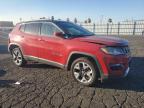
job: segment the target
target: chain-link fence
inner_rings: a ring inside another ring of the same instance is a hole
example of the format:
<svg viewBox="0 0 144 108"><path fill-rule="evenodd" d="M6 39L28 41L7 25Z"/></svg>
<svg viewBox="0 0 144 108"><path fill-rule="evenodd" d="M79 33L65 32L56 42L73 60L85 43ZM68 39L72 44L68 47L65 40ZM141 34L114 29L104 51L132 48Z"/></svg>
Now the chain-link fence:
<svg viewBox="0 0 144 108"><path fill-rule="evenodd" d="M98 24L86 24L84 23L80 25L91 31L92 32L96 33L94 34L105 35L139 35L144 36L144 20L140 20L142 21L138 21L124 22L114 23Z"/></svg>
<svg viewBox="0 0 144 108"><path fill-rule="evenodd" d="M9 33L10 32L11 32L14 26L13 22L11 21L0 21L0 35L4 37L7 37Z"/></svg>
<svg viewBox="0 0 144 108"><path fill-rule="evenodd" d="M0 31L0 37L3 38L7 39L8 37L9 32Z"/></svg>
<svg viewBox="0 0 144 108"><path fill-rule="evenodd" d="M4 38L8 38L8 34L12 31L13 27L0 27L0 36Z"/></svg>

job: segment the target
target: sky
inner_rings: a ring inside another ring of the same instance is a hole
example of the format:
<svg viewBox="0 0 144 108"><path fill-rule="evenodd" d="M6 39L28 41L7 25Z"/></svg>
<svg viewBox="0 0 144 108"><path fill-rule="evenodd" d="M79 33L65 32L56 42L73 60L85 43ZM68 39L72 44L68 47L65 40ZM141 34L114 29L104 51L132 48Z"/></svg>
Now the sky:
<svg viewBox="0 0 144 108"><path fill-rule="evenodd" d="M79 21L83 21L88 18L90 17L94 22L103 21L105 21L111 18L115 21L134 20L139 20L144 19L144 0L1 0L0 5L0 21L4 20L18 22L21 17L23 21L28 20L37 19L41 17L48 17L55 16L56 19L61 19L65 20L67 17L71 19L72 20L76 17Z"/></svg>

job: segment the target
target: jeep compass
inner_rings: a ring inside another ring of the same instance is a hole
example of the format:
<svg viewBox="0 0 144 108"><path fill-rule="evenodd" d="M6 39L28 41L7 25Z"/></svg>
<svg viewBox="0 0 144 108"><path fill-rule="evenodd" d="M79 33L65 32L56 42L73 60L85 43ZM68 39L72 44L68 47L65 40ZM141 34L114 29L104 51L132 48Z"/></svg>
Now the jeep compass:
<svg viewBox="0 0 144 108"><path fill-rule="evenodd" d="M16 26L9 35L9 43L8 47L10 54L11 52L13 62L18 66L24 66L29 60L33 60L39 62L45 63L51 65L65 69L69 72L71 72L76 81L82 84L87 86L91 86L99 80L104 80L110 78L120 78L125 77L128 75L131 57L130 56L130 52L127 40L121 39L116 37L104 36L99 36L92 33L82 27L71 22L53 20L36 20L34 21L29 21L20 23L16 25Z"/></svg>

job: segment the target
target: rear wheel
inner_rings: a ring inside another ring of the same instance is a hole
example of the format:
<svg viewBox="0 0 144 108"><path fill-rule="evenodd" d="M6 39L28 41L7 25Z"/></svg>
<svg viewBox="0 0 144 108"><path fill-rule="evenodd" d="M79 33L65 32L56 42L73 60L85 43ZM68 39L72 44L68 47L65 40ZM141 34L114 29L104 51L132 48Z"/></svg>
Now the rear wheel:
<svg viewBox="0 0 144 108"><path fill-rule="evenodd" d="M12 53L13 62L18 66L22 66L26 64L26 61L25 61L21 52L19 48L17 47L18 48L13 48L11 53Z"/></svg>
<svg viewBox="0 0 144 108"><path fill-rule="evenodd" d="M98 79L97 75L97 71L96 68L92 62L88 59L84 57L83 57L76 59L72 64L71 69L71 73L72 71L73 76L76 80L77 81L84 85L89 86L91 86L96 83L97 79Z"/></svg>

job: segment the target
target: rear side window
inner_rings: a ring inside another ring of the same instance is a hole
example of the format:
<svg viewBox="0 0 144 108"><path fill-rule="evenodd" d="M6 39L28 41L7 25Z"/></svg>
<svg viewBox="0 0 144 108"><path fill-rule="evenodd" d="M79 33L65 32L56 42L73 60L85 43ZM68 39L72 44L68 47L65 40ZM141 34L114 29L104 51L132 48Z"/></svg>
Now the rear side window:
<svg viewBox="0 0 144 108"><path fill-rule="evenodd" d="M53 32L60 32L60 30L52 24L50 23L43 23L41 29L41 35L46 36L51 36L55 33Z"/></svg>
<svg viewBox="0 0 144 108"><path fill-rule="evenodd" d="M38 23L31 23L29 24L25 24L25 33L34 34L39 34L40 32L40 25L42 24Z"/></svg>

